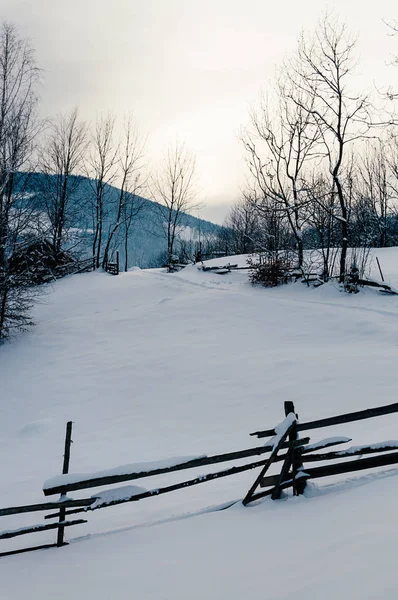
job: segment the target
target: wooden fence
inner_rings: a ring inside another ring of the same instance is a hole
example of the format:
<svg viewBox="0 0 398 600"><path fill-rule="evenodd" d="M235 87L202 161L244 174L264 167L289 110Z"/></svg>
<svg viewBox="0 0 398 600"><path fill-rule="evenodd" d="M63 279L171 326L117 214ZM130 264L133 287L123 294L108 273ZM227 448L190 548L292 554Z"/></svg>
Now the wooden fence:
<svg viewBox="0 0 398 600"><path fill-rule="evenodd" d="M91 257L86 259L73 261L69 264L55 269L54 276L59 277L67 275L82 273L91 271L95 271L96 258ZM118 275L120 272L120 268L119 253L117 250L116 255L116 262L107 262L102 258L99 259L100 264L103 264L103 267L106 272L113 275Z"/></svg>
<svg viewBox="0 0 398 600"><path fill-rule="evenodd" d="M300 423L292 402L284 402L285 420L276 427L251 433L258 438L273 437L264 445L227 453L201 457L179 462L162 463L147 470L138 469L127 472L98 473L91 476L68 478L72 428L72 422L67 423L62 476L46 484L43 490L45 496L60 495L59 500L31 505L17 506L0 509L0 517L24 513L56 511L46 515L44 519L58 519L56 523L42 524L11 531L0 532L0 539L7 539L32 533L55 529L57 533L57 543L31 547L0 553L3 556L39 549L66 545L64 538L65 528L85 523L85 519L66 520L67 516L149 498L258 468L260 472L242 501L245 506L266 496L275 500L280 498L283 489L292 488L294 495L303 494L307 480L390 465L398 463L398 441L381 442L377 444L357 446L338 451L324 452L325 448L348 443L352 439L345 437L332 437L310 444L310 437L299 438L299 432L367 419L398 412L398 403L308 422ZM155 489L118 495L115 489L112 499L99 493L89 498L70 499L67 495L71 492L129 481L221 463L225 463L263 455L269 455L252 462L237 465ZM279 462L283 462L279 474L266 475L271 466ZM320 467L306 466L315 462L328 462ZM349 458L373 454L358 461Z"/></svg>

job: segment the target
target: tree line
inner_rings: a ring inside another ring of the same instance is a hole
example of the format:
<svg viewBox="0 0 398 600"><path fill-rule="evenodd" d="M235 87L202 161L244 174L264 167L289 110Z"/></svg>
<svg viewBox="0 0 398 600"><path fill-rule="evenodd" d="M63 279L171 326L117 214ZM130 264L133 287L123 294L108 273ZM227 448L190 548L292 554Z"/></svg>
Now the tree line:
<svg viewBox="0 0 398 600"><path fill-rule="evenodd" d="M316 248L321 250L324 278L336 275L342 283L350 267L348 249L398 245L398 159L397 122L393 113L394 93L372 95L356 90L356 43L343 23L327 14L319 23L313 35L300 35L296 52L281 65L273 87L251 112L249 126L242 132L241 139L246 152L249 174L247 186L240 199L231 209L225 223L224 235L237 253L258 250L273 253L294 249L296 268L304 268L304 248Z"/></svg>

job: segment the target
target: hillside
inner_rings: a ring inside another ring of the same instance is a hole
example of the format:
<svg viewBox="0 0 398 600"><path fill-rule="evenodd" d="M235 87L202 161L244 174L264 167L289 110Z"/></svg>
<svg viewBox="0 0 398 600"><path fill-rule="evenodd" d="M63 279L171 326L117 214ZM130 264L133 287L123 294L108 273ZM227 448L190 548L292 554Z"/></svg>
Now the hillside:
<svg viewBox="0 0 398 600"><path fill-rule="evenodd" d="M247 434L282 421L284 400L294 400L301 421L397 402L398 380L398 297L383 296L370 288L354 296L341 293L336 284L308 290L301 282L270 290L250 287L245 270L220 276L190 266L177 274L137 269L113 278L102 272L78 275L55 282L35 311L36 328L0 348L0 446L3 458L0 475L1 506L9 506L43 501L42 482L61 472L65 422L74 420L71 472L90 472L131 463L231 451L259 444ZM396 500L398 496L398 468L387 468L311 482L305 496L274 502L268 499L244 509L239 503L225 511L206 514L207 509L244 496L256 476L254 471L136 503L88 513L88 523L66 531L70 546L0 559L2 598L40 600L76 598L162 600L265 600L374 599L395 598ZM398 439L397 414L311 433L311 442L330 435L350 435L353 445ZM398 288L398 248L377 250L387 281ZM40 514L2 518L1 530L42 522ZM178 474L144 480L147 489L182 479ZM0 542L0 552L23 546L24 537ZM31 535L30 544L53 542L54 532ZM193 476L208 471L204 468L190 472Z"/></svg>
<svg viewBox="0 0 398 600"><path fill-rule="evenodd" d="M159 257L167 248L164 232L155 203L148 199L139 197L143 204L143 208L134 221L132 226L128 244L128 266L138 266L142 268L153 266L159 262ZM93 229L92 204L94 200L93 193L93 181L85 177L71 177L70 187L74 190L71 196L67 229L70 233L70 245L84 254L90 256L92 251ZM16 193L21 194L22 202L31 202L39 213L45 214L45 204L43 189L48 189L50 184L41 173L19 173L16 183ZM220 229L220 226L194 216L183 213L181 219L182 238L188 242L192 242L192 255L195 250L195 245L198 239L215 236ZM104 194L108 208L104 217L104 235L116 218L119 188L106 184ZM120 231L112 250L119 250L121 263L124 264L124 240Z"/></svg>

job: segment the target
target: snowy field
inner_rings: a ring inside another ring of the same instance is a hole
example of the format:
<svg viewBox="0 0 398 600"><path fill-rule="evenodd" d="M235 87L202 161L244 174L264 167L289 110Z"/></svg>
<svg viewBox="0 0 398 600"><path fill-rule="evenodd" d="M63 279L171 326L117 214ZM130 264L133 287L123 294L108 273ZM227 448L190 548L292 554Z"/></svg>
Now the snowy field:
<svg viewBox="0 0 398 600"><path fill-rule="evenodd" d="M302 282L271 290L250 287L245 270L223 276L201 272L193 265L176 274L137 270L115 277L100 273L78 275L55 283L35 311L36 328L0 348L0 453L0 507L44 501L42 482L61 473L65 423L74 421L70 472L91 472L133 463L232 451L260 444L249 432L273 426L284 419L283 401L293 400L302 422L398 401L398 298L367 289L356 295L343 294L334 283L310 290ZM268 499L244 509L239 503L224 512L208 512L209 508L243 497L259 471L249 472L139 502L88 513L88 523L65 530L70 546L0 559L0 596L2 600L77 599L202 600L361 599L396 599L395 555L397 534L398 467L319 480L309 486L305 496L274 502ZM333 435L349 435L354 445L398 439L398 414L310 432L312 442ZM387 282L398 288L398 249L376 250ZM136 482L149 489L221 468L217 465ZM0 551L56 541L52 531L0 542ZM42 522L43 513L1 518L0 531ZM69 495L83 498L95 491L85 490Z"/></svg>

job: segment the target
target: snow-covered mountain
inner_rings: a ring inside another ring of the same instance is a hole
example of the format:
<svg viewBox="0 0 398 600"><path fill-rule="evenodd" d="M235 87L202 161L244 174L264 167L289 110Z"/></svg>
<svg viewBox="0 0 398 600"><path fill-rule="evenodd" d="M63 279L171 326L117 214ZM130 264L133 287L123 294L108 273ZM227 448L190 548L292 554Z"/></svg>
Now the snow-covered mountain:
<svg viewBox="0 0 398 600"><path fill-rule="evenodd" d="M161 263L161 256L167 248L166 240L159 213L154 202L145 198L140 198L144 207L133 222L128 242L128 266L138 266L143 269ZM78 243L80 251L91 253L93 237L93 182L85 177L73 177L71 186L74 190L70 203L69 214L67 228L70 245L75 248ZM47 188L50 184L45 180L45 176L39 173L19 173L16 179L16 194L20 194L21 202L27 202L34 205L37 221L42 227L46 220L43 191L44 183ZM194 216L183 213L181 217L181 237L185 244L191 243L193 254L197 241L215 237L220 230L220 226ZM104 195L107 205L104 218L103 231L104 238L110 226L115 222L116 209L118 198L119 188L109 185L105 185ZM119 250L121 263L124 263L124 240L121 236L116 236L115 243L112 248L113 252Z"/></svg>

